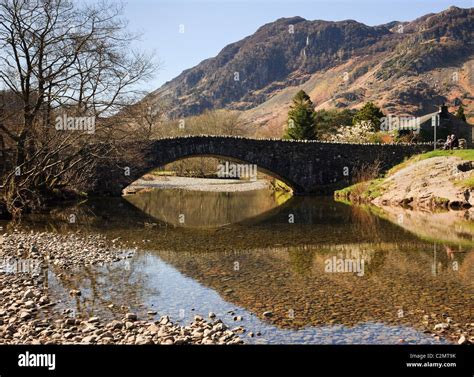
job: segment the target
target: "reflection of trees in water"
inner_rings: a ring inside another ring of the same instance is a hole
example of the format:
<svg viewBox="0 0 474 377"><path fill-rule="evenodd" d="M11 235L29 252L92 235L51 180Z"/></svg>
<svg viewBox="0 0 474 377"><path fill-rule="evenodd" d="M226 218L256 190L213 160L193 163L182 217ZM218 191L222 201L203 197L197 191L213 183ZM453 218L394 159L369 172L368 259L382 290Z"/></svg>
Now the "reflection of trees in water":
<svg viewBox="0 0 474 377"><path fill-rule="evenodd" d="M102 198L98 199L93 199L77 203L72 203L51 209L48 213L40 213L30 214L24 217L20 223L9 222L8 226L13 228L18 227L25 229L63 233L79 231L106 231L107 229L132 228L139 226L143 226L144 222L154 221L154 220L122 198Z"/></svg>
<svg viewBox="0 0 474 377"><path fill-rule="evenodd" d="M471 282L471 283L474 287L474 249L469 252L466 252L463 256L462 262L459 266L459 273L462 278L467 282ZM452 259L457 259L455 257L451 258L449 258L451 263L453 262Z"/></svg>
<svg viewBox="0 0 474 377"><path fill-rule="evenodd" d="M132 306L137 307L145 301L145 296L153 294L160 294L155 289L150 287L148 277L143 271L146 261L140 259L132 261L128 259L117 263L107 264L102 267L86 267L72 271L65 271L53 269L57 277L60 272L58 279L62 287L68 292L73 289L79 289L81 292L81 296L73 298L76 306L76 313L80 313L86 318L90 316L99 314L108 315L123 311L119 306ZM109 307L112 303L118 306Z"/></svg>
<svg viewBox="0 0 474 377"><path fill-rule="evenodd" d="M298 274L305 275L310 274L312 271L314 254L315 252L314 248L312 248L306 245L302 245L302 246L291 248L288 251L289 258L290 264L294 272Z"/></svg>
<svg viewBox="0 0 474 377"><path fill-rule="evenodd" d="M199 255L174 253L163 254L162 258L186 275L215 290L228 301L244 307L260 316L265 311L273 311L272 321L278 326L287 327L341 323L351 325L368 321L375 321L391 324L404 324L421 328L423 314L440 314L447 311L454 320L459 322L471 320L465 306L469 303L472 284L448 267L450 263L445 254L438 261L446 268L440 269L437 276L433 276L431 270L432 256L428 244L408 242L404 244L387 243L336 245L325 245L309 247L278 247L254 250L238 255L224 255L220 253L200 253ZM368 258L364 276L358 276L354 273L328 273L324 272L325 260L334 255ZM240 263L240 271L234 272L231 267L235 260ZM294 319L287 317L290 309L296 314ZM402 318L398 315L401 308L404 314Z"/></svg>
<svg viewBox="0 0 474 377"><path fill-rule="evenodd" d="M149 216L121 198L111 198L89 201L78 206L64 209L62 214L60 210L52 216L35 216L22 223L25 228L64 232L81 230L84 234L97 232L107 235L111 240L121 236L121 241L143 245L143 240L147 240L147 249L185 251L209 251L242 250L275 245L315 245L323 243L360 243L378 241L404 242L412 239L415 243L417 239L398 226L384 220L372 221L364 214L358 217L351 216L352 207L339 203L334 203L329 198L307 197L295 197L265 213L235 225L230 225L216 229L173 228ZM67 220L70 213L76 213L76 224L70 224ZM295 223L289 224L289 214L294 215ZM362 216L368 220L361 220L365 225L360 225L358 219ZM170 209L173 214L180 211Z"/></svg>
<svg viewBox="0 0 474 377"><path fill-rule="evenodd" d="M350 214L352 226L355 232L358 232L362 234L369 234L372 236L372 240L376 241L379 233L376 229L380 229L380 225L381 219L372 215L368 209L362 206L350 206Z"/></svg>

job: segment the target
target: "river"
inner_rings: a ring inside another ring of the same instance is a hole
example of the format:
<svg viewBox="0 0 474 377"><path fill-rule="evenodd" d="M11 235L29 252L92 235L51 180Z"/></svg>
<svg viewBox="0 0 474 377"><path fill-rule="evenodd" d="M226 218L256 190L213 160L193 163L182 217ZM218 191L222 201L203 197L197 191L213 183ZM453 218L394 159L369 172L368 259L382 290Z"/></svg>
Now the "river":
<svg viewBox="0 0 474 377"><path fill-rule="evenodd" d="M440 231L434 224L437 214L391 213L335 202L331 197L295 197L267 189L244 192L208 192L168 189L146 191L124 197L93 200L56 209L49 214L31 216L22 222L22 228L60 232L103 233L111 240L118 240L136 252L132 258L109 265L84 268L60 277L52 267L47 274L50 293L63 306L89 316L113 317L117 306L111 307L111 303L129 306L132 311L149 318L169 315L176 323L187 324L196 315L207 317L211 311L231 327L242 326L247 330L241 337L246 343L309 344L421 344L450 342L448 337L426 331L445 318L463 325L473 322L474 262L474 222L456 218L445 223ZM67 294L72 288L82 291L81 297L72 297ZM11 224L3 223L5 229Z"/></svg>

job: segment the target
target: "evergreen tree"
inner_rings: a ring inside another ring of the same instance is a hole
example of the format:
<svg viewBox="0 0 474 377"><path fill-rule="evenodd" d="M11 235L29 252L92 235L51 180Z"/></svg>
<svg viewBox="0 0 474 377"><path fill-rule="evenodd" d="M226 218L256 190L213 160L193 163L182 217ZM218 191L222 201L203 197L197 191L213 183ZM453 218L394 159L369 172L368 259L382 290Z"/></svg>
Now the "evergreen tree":
<svg viewBox="0 0 474 377"><path fill-rule="evenodd" d="M464 112L464 108L462 104L461 104L458 109L455 115L458 119L463 120L465 123L466 121L466 117Z"/></svg>
<svg viewBox="0 0 474 377"><path fill-rule="evenodd" d="M315 115L314 106L309 96L302 90L300 90L293 99L293 103L288 114L288 126L284 139L305 140L312 140L316 138Z"/></svg>
<svg viewBox="0 0 474 377"><path fill-rule="evenodd" d="M335 134L338 130L340 126L345 126L349 127L352 126L352 120L357 110L348 109L344 109L340 111L336 109L327 110L323 109L315 112L315 120L317 135L317 139L327 138L329 136Z"/></svg>
<svg viewBox="0 0 474 377"><path fill-rule="evenodd" d="M381 118L385 116L381 109L371 102L367 102L355 115L353 118L353 125L364 122L369 122L374 131L380 131Z"/></svg>

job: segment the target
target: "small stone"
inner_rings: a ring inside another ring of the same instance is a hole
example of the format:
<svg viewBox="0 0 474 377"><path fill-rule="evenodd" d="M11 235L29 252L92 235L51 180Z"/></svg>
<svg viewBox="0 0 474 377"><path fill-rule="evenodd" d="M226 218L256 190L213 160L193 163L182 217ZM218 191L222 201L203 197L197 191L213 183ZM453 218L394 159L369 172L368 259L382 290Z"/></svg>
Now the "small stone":
<svg viewBox="0 0 474 377"><path fill-rule="evenodd" d="M138 345L153 344L153 341L150 339L145 338L144 336L139 335L136 337L135 344Z"/></svg>
<svg viewBox="0 0 474 377"><path fill-rule="evenodd" d="M263 316L267 318L274 316L272 315L274 314L270 311L265 311L264 313L263 311Z"/></svg>
<svg viewBox="0 0 474 377"><path fill-rule="evenodd" d="M70 339L74 337L74 334L70 332L68 332L64 334L64 338L66 339Z"/></svg>
<svg viewBox="0 0 474 377"><path fill-rule="evenodd" d="M108 332L105 332L101 334L100 337L103 338L109 338L113 339L113 337L112 333Z"/></svg>
<svg viewBox="0 0 474 377"><path fill-rule="evenodd" d="M223 331L227 329L226 325L222 323L218 323L214 325L213 329L216 331Z"/></svg>
<svg viewBox="0 0 474 377"><path fill-rule="evenodd" d="M149 315L155 315L158 313L156 311L150 310L146 313Z"/></svg>
<svg viewBox="0 0 474 377"><path fill-rule="evenodd" d="M233 328L231 331L234 333L241 333L245 332L245 329L243 327L239 326L240 327Z"/></svg>
<svg viewBox="0 0 474 377"><path fill-rule="evenodd" d="M160 330L160 328L155 324L151 324L147 329L148 332L152 335L157 335Z"/></svg>
<svg viewBox="0 0 474 377"><path fill-rule="evenodd" d="M198 315L197 314L194 318L194 321L199 322L203 321L203 317L202 317Z"/></svg>
<svg viewBox="0 0 474 377"><path fill-rule="evenodd" d="M466 344L468 342L465 336L463 335L462 334L457 343L460 345Z"/></svg>
<svg viewBox="0 0 474 377"><path fill-rule="evenodd" d="M83 333L89 333L94 331L97 330L95 326L92 324L88 323L87 322L85 326L82 330Z"/></svg>
<svg viewBox="0 0 474 377"><path fill-rule="evenodd" d="M93 335L89 336L88 336L82 339L82 343L92 343L96 341L97 337Z"/></svg>
<svg viewBox="0 0 474 377"><path fill-rule="evenodd" d="M208 317L212 319L216 317L216 314L213 312L209 312Z"/></svg>
<svg viewBox="0 0 474 377"><path fill-rule="evenodd" d="M101 320L97 317L90 317L88 321L90 323L97 323Z"/></svg>
<svg viewBox="0 0 474 377"><path fill-rule="evenodd" d="M128 313L125 315L125 319L131 321L136 321L137 319L137 315L133 313Z"/></svg>
<svg viewBox="0 0 474 377"><path fill-rule="evenodd" d="M24 299L30 299L35 297L34 292L30 289L29 289L24 293L23 298Z"/></svg>
<svg viewBox="0 0 474 377"><path fill-rule="evenodd" d="M117 320L114 320L110 322L107 326L108 327L114 329L119 329L123 328L123 323Z"/></svg>
<svg viewBox="0 0 474 377"><path fill-rule="evenodd" d="M440 330L448 329L450 327L449 324L445 323L439 323L435 325L434 328L435 331Z"/></svg>
<svg viewBox="0 0 474 377"><path fill-rule="evenodd" d="M25 320L27 320L31 318L31 314L27 311L24 311L20 312L20 319Z"/></svg>
<svg viewBox="0 0 474 377"><path fill-rule="evenodd" d="M25 302L24 306L28 309L32 309L36 307L35 303L33 302L35 301L30 300L26 302Z"/></svg>

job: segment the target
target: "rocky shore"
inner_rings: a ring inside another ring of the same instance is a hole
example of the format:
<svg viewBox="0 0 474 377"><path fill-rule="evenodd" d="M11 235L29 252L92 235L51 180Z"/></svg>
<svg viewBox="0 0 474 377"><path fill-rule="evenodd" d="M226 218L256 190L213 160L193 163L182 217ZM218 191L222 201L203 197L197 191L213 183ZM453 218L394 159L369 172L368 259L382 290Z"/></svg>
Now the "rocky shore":
<svg viewBox="0 0 474 377"><path fill-rule="evenodd" d="M238 344L243 343L236 330L229 330L225 324L211 313L209 322L200 316L195 316L194 320L189 326L183 326L173 323L168 316L162 316L159 321L141 320L133 313L127 313L121 318L103 320L97 317L82 318L73 315L74 309L60 311L49 297L46 282L48 264L52 265L65 273L81 266L111 263L131 257L133 253L125 253L118 247L109 245L105 238L99 235L90 235L72 234L62 235L51 233L27 233L16 231L0 236L0 344L169 344ZM80 295L80 291L71 291L70 295Z"/></svg>
<svg viewBox="0 0 474 377"><path fill-rule="evenodd" d="M379 207L392 206L400 206L406 208L426 210L468 210L474 206L474 189L473 185L474 173L474 161L465 160L458 156L439 156L406 162L392 168L388 173L386 177L358 183L344 189L335 192L335 198L355 203L373 204ZM419 155L420 158L425 155Z"/></svg>

